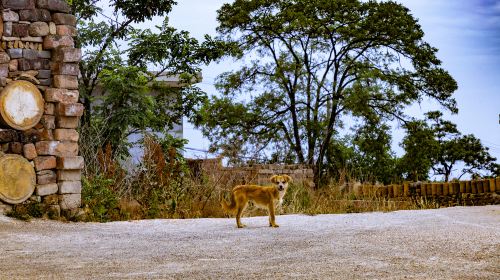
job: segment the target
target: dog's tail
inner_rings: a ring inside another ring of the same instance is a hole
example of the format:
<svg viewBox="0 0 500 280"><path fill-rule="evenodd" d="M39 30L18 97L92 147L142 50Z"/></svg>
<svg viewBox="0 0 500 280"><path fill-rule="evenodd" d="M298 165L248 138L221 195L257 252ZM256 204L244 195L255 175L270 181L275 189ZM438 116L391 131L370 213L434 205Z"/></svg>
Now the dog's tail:
<svg viewBox="0 0 500 280"><path fill-rule="evenodd" d="M220 196L220 202L223 209L227 212L234 212L236 209L236 203L234 195L233 191L232 193L231 191L230 202L229 204L224 198L222 194Z"/></svg>

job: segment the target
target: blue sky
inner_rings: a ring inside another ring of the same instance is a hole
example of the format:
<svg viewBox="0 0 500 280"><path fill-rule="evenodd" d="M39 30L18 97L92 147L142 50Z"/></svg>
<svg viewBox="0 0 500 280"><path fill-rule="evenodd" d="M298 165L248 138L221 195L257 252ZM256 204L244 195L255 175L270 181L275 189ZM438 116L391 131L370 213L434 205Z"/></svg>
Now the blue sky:
<svg viewBox="0 0 500 280"><path fill-rule="evenodd" d="M492 155L500 159L500 126L499 122L500 104L500 0L398 0L411 10L412 15L418 19L425 33L425 40L439 49L438 56L442 62L442 66L457 80L459 88L454 95L458 103L459 111L457 115L447 115L450 120L456 123L463 134L473 134L482 140L483 144L489 147ZM192 36L202 39L203 34L215 35L216 21L216 11L222 4L229 1L213 0L181 0L169 16L171 25L191 32ZM227 61L221 64L212 64L203 70L204 81L200 86L209 93L215 93L213 82L216 76L230 67L232 61ZM200 133L186 122L184 134L189 141L188 147L203 149L207 149L209 143L203 139ZM423 102L422 104L413 106L410 111L416 115L420 115L434 106L431 102ZM398 143L402 135L395 132L393 148L399 153ZM204 157L205 154L188 152L187 156Z"/></svg>

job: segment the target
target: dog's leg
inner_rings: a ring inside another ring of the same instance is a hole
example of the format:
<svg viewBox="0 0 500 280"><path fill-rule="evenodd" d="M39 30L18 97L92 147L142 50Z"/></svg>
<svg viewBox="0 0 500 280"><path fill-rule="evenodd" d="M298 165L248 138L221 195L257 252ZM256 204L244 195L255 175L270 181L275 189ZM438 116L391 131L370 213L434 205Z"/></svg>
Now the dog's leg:
<svg viewBox="0 0 500 280"><path fill-rule="evenodd" d="M272 202L268 204L269 217L270 227L280 227L275 223L275 219L274 206Z"/></svg>
<svg viewBox="0 0 500 280"><path fill-rule="evenodd" d="M236 218L237 227L240 228L246 227L245 226L245 225L241 223L241 217L243 210L244 210L247 203L247 201L243 201L240 205L239 203L238 206Z"/></svg>

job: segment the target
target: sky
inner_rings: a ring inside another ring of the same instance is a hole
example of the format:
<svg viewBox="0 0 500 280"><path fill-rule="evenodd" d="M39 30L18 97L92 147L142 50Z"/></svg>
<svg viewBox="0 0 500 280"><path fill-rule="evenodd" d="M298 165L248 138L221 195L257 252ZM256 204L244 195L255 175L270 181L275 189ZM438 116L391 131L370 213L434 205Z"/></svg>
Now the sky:
<svg viewBox="0 0 500 280"><path fill-rule="evenodd" d="M424 40L439 49L438 57L442 62L442 67L451 73L458 84L458 90L453 94L458 103L459 113L454 115L444 112L448 119L457 124L459 130L464 134L473 134L480 139L484 145L490 148L490 153L500 161L500 0L396 0L410 9L410 13L418 20L425 34ZM169 15L170 25L178 29L189 31L190 35L202 41L204 34L216 35L216 10L229 0L180 0ZM203 81L199 86L209 94L215 94L214 81L218 75L234 66L235 62L231 60L226 60L219 64L213 63L203 68ZM198 130L185 121L184 126L184 137L189 140L188 147L207 151L209 143ZM417 116L434 108L432 102L425 101L421 104L412 106L408 111ZM399 143L403 135L396 131L393 137L393 149L398 154L402 153ZM186 156L203 158L209 156L205 153L188 150ZM154 24L160 24L162 19L156 19Z"/></svg>

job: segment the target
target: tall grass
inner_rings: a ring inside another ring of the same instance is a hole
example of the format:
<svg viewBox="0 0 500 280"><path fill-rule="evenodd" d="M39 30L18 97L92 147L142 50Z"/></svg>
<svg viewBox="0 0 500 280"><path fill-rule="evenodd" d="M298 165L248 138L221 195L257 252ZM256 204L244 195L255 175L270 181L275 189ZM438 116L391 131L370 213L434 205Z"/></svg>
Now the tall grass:
<svg viewBox="0 0 500 280"><path fill-rule="evenodd" d="M220 205L221 196L228 198L230 191L235 185L250 181L254 178L242 178L233 173L225 171L215 164L206 164L196 171L186 162L177 149L163 143L158 138L145 134L144 143L144 155L140 164L136 169L124 168L123 160L113 155L110 146L104 145L105 140L100 138L98 129L86 127L82 133L81 150L86 162L82 193L82 199L87 221L107 221L152 218L189 218L212 217L227 217ZM280 210L281 214L299 213L311 215L329 213L348 213L372 211L390 211L404 209L433 208L438 206L426 201L392 201L373 194L360 198L355 191L340 187L346 183L331 181L325 186L314 189L299 183L290 186ZM250 205L245 213L247 216L266 215L265 211Z"/></svg>

